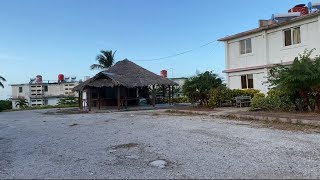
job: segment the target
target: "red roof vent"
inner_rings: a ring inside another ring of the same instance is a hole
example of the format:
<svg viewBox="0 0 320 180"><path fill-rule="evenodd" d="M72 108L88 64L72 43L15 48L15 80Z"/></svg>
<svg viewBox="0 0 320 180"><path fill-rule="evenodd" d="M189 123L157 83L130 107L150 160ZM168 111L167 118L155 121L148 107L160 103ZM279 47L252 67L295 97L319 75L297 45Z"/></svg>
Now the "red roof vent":
<svg viewBox="0 0 320 180"><path fill-rule="evenodd" d="M167 78L167 70L161 70L160 72L160 76Z"/></svg>

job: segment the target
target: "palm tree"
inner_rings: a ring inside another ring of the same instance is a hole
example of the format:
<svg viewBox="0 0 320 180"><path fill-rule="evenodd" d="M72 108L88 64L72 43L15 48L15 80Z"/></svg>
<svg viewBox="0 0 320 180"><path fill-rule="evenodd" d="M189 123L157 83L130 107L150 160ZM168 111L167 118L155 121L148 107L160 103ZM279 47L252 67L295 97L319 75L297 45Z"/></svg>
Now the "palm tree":
<svg viewBox="0 0 320 180"><path fill-rule="evenodd" d="M98 64L92 64L90 67L91 70L98 69L104 69L104 70L109 68L110 67L114 64L114 58L116 51L112 52L112 50L108 51L101 50L99 55L97 55L96 59L98 62Z"/></svg>
<svg viewBox="0 0 320 180"><path fill-rule="evenodd" d="M6 80L4 77L0 76L0 85L3 89L4 87L4 86L2 82L1 81L5 82Z"/></svg>
<svg viewBox="0 0 320 180"><path fill-rule="evenodd" d="M16 107L25 108L28 106L28 101L25 99L18 99L20 100L15 103L16 105Z"/></svg>

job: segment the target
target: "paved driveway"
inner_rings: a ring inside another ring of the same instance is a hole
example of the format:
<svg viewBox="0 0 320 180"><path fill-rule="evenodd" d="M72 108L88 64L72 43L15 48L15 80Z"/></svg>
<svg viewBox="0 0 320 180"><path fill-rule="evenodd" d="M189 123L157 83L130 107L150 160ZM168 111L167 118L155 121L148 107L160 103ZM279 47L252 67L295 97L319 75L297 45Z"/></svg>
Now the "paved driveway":
<svg viewBox="0 0 320 180"><path fill-rule="evenodd" d="M132 112L97 114L55 115L44 114L45 110L25 111L0 113L0 178L320 178L320 134L297 132L250 126L250 123L216 119L206 116L182 116L166 115L159 112Z"/></svg>

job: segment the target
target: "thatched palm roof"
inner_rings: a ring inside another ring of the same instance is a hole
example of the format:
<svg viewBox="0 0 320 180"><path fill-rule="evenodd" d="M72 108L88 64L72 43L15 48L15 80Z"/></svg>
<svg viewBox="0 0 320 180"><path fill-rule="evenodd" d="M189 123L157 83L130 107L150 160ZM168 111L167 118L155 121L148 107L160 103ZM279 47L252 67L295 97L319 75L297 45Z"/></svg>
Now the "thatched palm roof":
<svg viewBox="0 0 320 180"><path fill-rule="evenodd" d="M119 61L113 66L108 69L97 74L93 77L85 81L74 88L75 91L80 91L88 87L112 87L120 85L131 88L134 87L140 87L152 85L178 85L178 84L168 79L151 72L144 68L126 59L125 60Z"/></svg>

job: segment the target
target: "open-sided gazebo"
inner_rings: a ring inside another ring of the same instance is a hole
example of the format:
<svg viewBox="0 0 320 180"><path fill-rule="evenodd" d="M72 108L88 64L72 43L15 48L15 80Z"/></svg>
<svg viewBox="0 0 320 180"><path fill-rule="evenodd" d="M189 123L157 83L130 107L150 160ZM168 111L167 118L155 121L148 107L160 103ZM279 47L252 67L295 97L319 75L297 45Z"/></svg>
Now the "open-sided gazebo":
<svg viewBox="0 0 320 180"><path fill-rule="evenodd" d="M126 59L125 60L119 61L113 66L108 69L97 74L93 77L76 86L73 90L79 92L79 105L80 109L83 109L83 105L86 100L88 107L90 112L92 107L96 107L99 109L103 106L118 106L118 110L123 106L127 107L129 105L138 105L141 97L151 101L153 106L155 106L155 94L155 87L158 86L162 88L163 103L165 101L165 97L168 91L168 102L170 105L173 101L173 90L174 86L178 84L166 78L153 73L130 61ZM149 95L149 88L152 88L151 99ZM86 99L83 98L83 92L86 92Z"/></svg>

